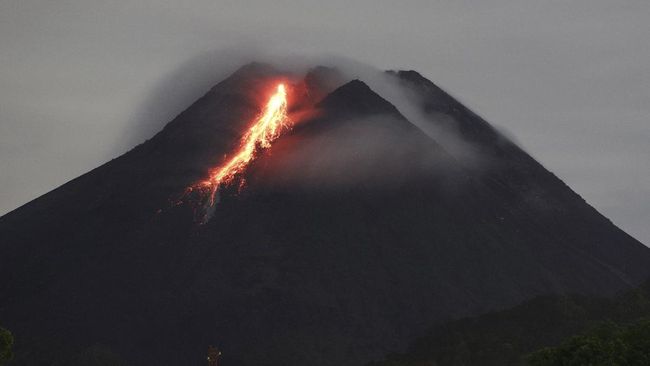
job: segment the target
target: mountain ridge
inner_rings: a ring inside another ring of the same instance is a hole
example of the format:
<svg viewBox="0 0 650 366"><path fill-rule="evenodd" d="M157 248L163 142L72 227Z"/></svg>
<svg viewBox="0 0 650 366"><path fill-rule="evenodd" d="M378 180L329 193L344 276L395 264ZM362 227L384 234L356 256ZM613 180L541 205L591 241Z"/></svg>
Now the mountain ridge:
<svg viewBox="0 0 650 366"><path fill-rule="evenodd" d="M299 90L301 79L260 64L250 64L218 84L142 145L0 218L0 279L0 316L16 334L17 364L49 364L53 360L63 362L97 343L107 345L134 365L149 363L170 364L204 362L205 345L216 343L224 350L224 362L233 365L357 365L403 347L435 322L507 307L541 294L570 292L610 295L642 282L650 273L650 250L615 227L533 159L501 145L499 139L481 138L473 141L497 152L486 170L475 170L458 162L437 141L416 128L393 105L360 80L345 82L323 97L316 114L307 117L257 157L245 174L247 186L226 188L210 222L197 226L191 205L170 205L172 200L201 178L238 144L245 127L258 115L270 85L284 79ZM447 111L456 123L472 124L475 115L440 106L436 113ZM441 105L436 94L420 94L426 105ZM307 88L310 96L324 92ZM429 123L440 122L433 113Z"/></svg>

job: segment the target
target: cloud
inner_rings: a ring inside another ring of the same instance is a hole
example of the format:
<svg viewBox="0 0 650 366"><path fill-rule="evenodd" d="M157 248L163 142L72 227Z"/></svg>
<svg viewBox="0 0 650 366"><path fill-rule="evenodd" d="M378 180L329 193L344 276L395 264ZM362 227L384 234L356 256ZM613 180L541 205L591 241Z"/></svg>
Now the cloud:
<svg viewBox="0 0 650 366"><path fill-rule="evenodd" d="M411 183L418 180L438 180L443 177L447 177L451 166L449 157L418 130L404 125L410 122L387 115L378 115L359 118L330 120L326 118L313 120L309 125L296 129L275 142L269 154L262 157L251 169L261 184L267 184L279 186L324 189L337 189L364 186L384 189Z"/></svg>

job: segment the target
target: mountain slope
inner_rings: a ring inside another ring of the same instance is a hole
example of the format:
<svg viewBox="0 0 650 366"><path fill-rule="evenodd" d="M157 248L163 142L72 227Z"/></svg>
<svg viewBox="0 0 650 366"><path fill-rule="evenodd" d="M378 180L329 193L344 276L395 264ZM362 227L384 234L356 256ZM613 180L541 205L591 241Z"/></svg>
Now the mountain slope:
<svg viewBox="0 0 650 366"><path fill-rule="evenodd" d="M571 247L605 266L610 265L613 272L625 267L625 271L633 270L629 263L637 255L643 256L647 250L642 244L619 229L609 220L596 211L559 179L512 142L493 128L487 122L447 94L430 81L413 71L399 71L397 75L405 87L419 95L422 109L431 124L440 124L440 114L450 117L454 130L458 131L463 140L471 144L480 155L480 163L489 167L480 175L480 179L500 196L501 201L513 210L520 210L523 214L534 217L537 223L552 232L558 242L566 241L571 243ZM643 267L638 266L639 272L631 274L632 278L647 275ZM631 252L622 256L620 252L621 247L629 247ZM626 280L626 274L619 272L622 280ZM611 243L627 243L618 245L611 245ZM597 286L605 287L601 282ZM444 123L450 122L443 119Z"/></svg>
<svg viewBox="0 0 650 366"><path fill-rule="evenodd" d="M432 107L477 130L465 139L477 148L494 151L483 170L468 166L442 143L413 125L398 109L359 80L349 81L321 99L307 117L260 155L245 172L246 186L239 193L237 187L225 189L209 223L197 226L191 205L169 205L189 186L199 180L235 148L246 126L258 113L270 84L280 79L307 86L308 95L321 95L313 84L314 74L304 83L264 65L252 63L219 84L170 123L158 135L133 150L0 218L0 279L0 318L16 336L17 364L51 364L53 360L63 363L97 344L107 346L133 364L200 364L208 343L221 346L227 365L356 365L401 348L435 322L511 306L540 294L569 292L609 295L638 284L650 274L650 251L611 224L538 163L452 99L426 92L432 88L425 80L405 78L408 87L430 99Z"/></svg>

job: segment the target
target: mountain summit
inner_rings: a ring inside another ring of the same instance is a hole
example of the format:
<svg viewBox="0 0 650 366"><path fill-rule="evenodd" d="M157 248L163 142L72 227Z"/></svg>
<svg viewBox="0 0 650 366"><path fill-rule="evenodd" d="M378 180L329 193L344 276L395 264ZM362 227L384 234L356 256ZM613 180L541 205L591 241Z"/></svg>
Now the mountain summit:
<svg viewBox="0 0 650 366"><path fill-rule="evenodd" d="M437 322L509 307L539 295L565 293L611 295L639 284L650 275L650 250L615 226L528 154L455 99L414 71L387 72L382 76L411 99L423 119L417 125L362 80L351 80L332 69L319 67L304 77L283 73L268 65L251 63L218 84L145 143L0 218L0 319L16 336L16 365L82 364L79 356L100 348L132 365L198 365L205 362L205 351L211 343L222 349L224 366L294 366L357 365L398 350ZM241 175L242 185L224 187L208 221L200 225L187 191L236 150L247 128L260 114L269 92L279 80L287 84L290 116L295 123L266 149L261 150ZM474 157L470 163L452 146L456 140L469 147ZM453 130L454 141L435 134Z"/></svg>

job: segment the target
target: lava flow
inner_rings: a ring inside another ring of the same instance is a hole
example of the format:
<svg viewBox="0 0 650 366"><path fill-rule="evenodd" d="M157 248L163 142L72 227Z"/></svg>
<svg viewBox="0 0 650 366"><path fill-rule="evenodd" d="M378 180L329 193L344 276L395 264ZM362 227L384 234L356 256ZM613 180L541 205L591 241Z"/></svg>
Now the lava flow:
<svg viewBox="0 0 650 366"><path fill-rule="evenodd" d="M277 139L284 130L289 126L290 122L287 112L287 92L283 83L277 85L277 90L269 99L262 113L241 139L240 146L233 156L220 166L211 170L207 179L199 183L190 189L192 191L196 189L209 192L208 208L214 206L219 188L231 184L236 177L243 172L248 165L256 156L259 149L265 149L270 147L272 142Z"/></svg>

